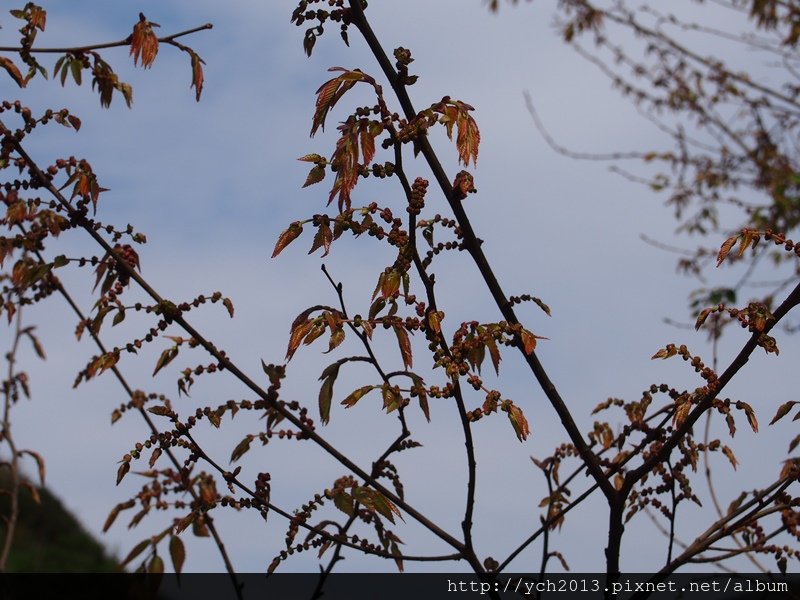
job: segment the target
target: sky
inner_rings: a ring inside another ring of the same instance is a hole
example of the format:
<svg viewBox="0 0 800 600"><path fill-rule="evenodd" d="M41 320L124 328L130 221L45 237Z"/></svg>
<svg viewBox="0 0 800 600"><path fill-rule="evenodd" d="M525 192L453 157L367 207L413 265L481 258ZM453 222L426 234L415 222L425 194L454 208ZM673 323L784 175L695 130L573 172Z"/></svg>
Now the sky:
<svg viewBox="0 0 800 600"><path fill-rule="evenodd" d="M291 322L304 307L336 303L336 295L319 268L323 261L335 280L342 281L349 311L366 313L378 273L395 258L373 240L339 239L326 259L309 255L310 229L276 259L270 259L276 239L289 223L325 211L328 182L301 190L309 166L295 159L310 152L329 155L335 143L335 122L347 115L346 107L334 110L325 133L309 139L316 90L336 65L379 75L379 68L353 29L347 49L333 29L318 41L311 59L302 53L302 30L288 23L294 2L196 1L113 3L77 0L43 3L49 21L37 44L53 47L124 39L141 10L165 35L211 22L215 27L181 40L204 57L206 82L201 102L195 103L188 56L163 44L151 70L135 69L125 47L104 51L103 56L134 89L133 108L128 110L119 96L106 111L88 86L35 80L25 91L6 83L4 97L15 95L35 110L68 107L84 122L79 134L53 125L31 136L28 148L43 165L67 154L88 158L104 187L97 218L123 226L130 222L149 239L139 251L143 274L162 295L180 301L219 290L232 299L237 312L232 320L219 305L191 312L189 319L262 384L260 361L282 363ZM592 427L591 408L610 397L635 399L654 382L690 389L700 385L692 371L677 361L650 361L654 352L669 342L686 342L696 353L711 356L705 333L671 327L664 318L691 323L686 295L700 284L675 274L675 256L642 241L641 236L692 248L696 240L675 236L676 224L662 197L609 172L607 163L579 162L553 152L536 130L524 103L528 91L549 131L563 145L586 153L664 147L670 142L612 90L608 80L566 46L554 30L552 2L527 3L492 14L480 0L407 1L403 3L372 2L367 13L384 48L411 48L419 81L409 92L419 110L447 95L471 104L482 135L474 194L464 202L505 292L538 296L552 308L552 318L527 305L518 310L528 329L547 338L536 351L584 432ZM17 444L40 451L47 463L47 482L90 531L120 556L181 514L158 514L129 530L124 513L107 534L101 530L110 508L136 493L143 480L132 474L115 487L118 460L149 433L132 412L112 427L109 415L125 398L110 374L72 390L73 378L95 352L89 340L74 341L75 320L56 297L25 315L37 327L48 356L44 363L23 353L34 397L14 407L13 424ZM526 412L533 435L521 444L502 414L474 424L479 469L475 535L482 553L501 560L537 526L546 488L530 457L544 458L566 438L552 409L516 354L506 351L498 380L486 377ZM793 398L797 384L785 367L799 359L797 339L781 339L780 359L757 352L727 392L756 406L763 431L758 437L743 426L731 444L741 464L737 471L715 456L713 464L724 507L743 489L770 483L794 434L791 425L766 426L779 404ZM459 534L466 474L460 426L453 404L433 401L431 424L413 406L408 415L414 438L424 446L396 458L409 501L454 534ZM285 442L252 449L242 462L243 474L272 473L274 503L291 512L347 471L308 444ZM153 379L153 365L168 343L160 338L137 358L125 357L119 368L136 388L168 394L181 411L250 397L247 390L225 374L201 378L188 398L178 398L175 382L180 369L209 361L199 353L182 355ZM367 467L397 431L397 419L382 412L375 395L347 411L334 400L331 423L320 432ZM266 524L254 513L217 511L216 521L235 565L242 571L264 571L283 544L286 523L273 514ZM449 332L463 320L496 321L499 317L472 263L462 254L443 257L434 264ZM606 528L602 502L589 503L570 514L553 542L575 572L602 570ZM282 398L305 402L315 415L320 371L333 360L320 343L300 350L289 365ZM630 523L623 547L622 570L648 571L660 566L667 542L642 515ZM241 437L264 426L243 413L220 429L198 431L209 452L224 462ZM377 184L370 179L357 186L353 201L402 208L401 190L392 179ZM189 571L218 571L224 569L213 543L186 536ZM448 550L408 518L397 531L411 555ZM688 542L707 525L713 512L708 501L703 509L681 505L681 533ZM87 309L92 306L93 275L73 267L59 276ZM376 380L368 370L353 368L338 377L335 399ZM79 232L69 232L52 255L89 256L98 252ZM350 552L340 566L345 571L393 570L392 564ZM448 173L457 172L457 152L441 130L430 135ZM112 345L143 334L146 322L131 319L104 334ZM518 572L538 571L540 547L533 545L511 567ZM314 571L319 563L312 552L285 561L284 571ZM734 331L721 346L720 363L726 365L746 338ZM2 45L14 44L16 23L0 14ZM386 364L402 365L395 343L378 345ZM426 210L446 214L447 206L431 185ZM462 570L466 565L406 564L408 570ZM415 340L415 363L428 370L422 340ZM342 107L373 103L356 89ZM408 168L411 176L431 177L421 161ZM334 358L358 351L350 339ZM8 347L11 330L3 327L0 342ZM622 415L610 415L612 426L622 425ZM733 276L728 272L711 275L717 282ZM579 477L573 496L589 482ZM700 473L696 486L708 498Z"/></svg>

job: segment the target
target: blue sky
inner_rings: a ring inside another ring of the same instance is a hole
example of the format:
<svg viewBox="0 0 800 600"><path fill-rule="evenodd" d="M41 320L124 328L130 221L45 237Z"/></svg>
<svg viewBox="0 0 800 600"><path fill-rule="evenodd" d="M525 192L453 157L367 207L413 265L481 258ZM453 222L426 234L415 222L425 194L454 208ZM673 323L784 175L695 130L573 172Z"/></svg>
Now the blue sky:
<svg viewBox="0 0 800 600"><path fill-rule="evenodd" d="M140 252L143 275L164 295L178 301L219 290L234 300L236 319L208 307L190 318L256 378L260 361L281 362L291 321L307 305L336 303L334 292L321 274L319 256L305 256L312 237L308 232L275 260L269 260L276 239L290 222L324 211L326 184L301 190L308 166L295 158L311 152L329 155L335 142L333 122L347 114L345 107L333 113L326 134L308 139L316 88L329 77L328 66L358 67L377 76L378 68L353 29L348 50L332 29L306 59L301 44L303 30L288 24L294 2L157 2L113 3L87 1L45 2L49 26L38 42L47 47L126 38L140 10L167 34L213 21L214 28L183 40L205 58L206 85L201 103L194 102L188 56L163 45L151 71L135 70L124 48L104 52L104 57L135 90L132 111L118 98L104 111L89 86L36 81L25 91L5 88L36 109L70 107L84 122L79 134L53 126L31 137L30 148L42 163L69 153L88 158L108 192L101 197L99 219L145 231L149 242ZM675 223L661 197L608 172L605 164L576 162L552 152L537 133L526 110L522 91L529 90L549 130L563 145L587 152L662 147L669 142L611 90L608 80L563 44L552 28L552 10L546 2L507 8L492 16L480 0L407 1L402 4L372 2L368 14L385 48L410 47L420 81L410 91L418 110L447 94L472 104L483 137L475 177L479 191L466 202L485 251L507 293L539 295L554 311L551 319L532 307L519 310L529 329L550 339L539 344L539 355L584 431L592 427L591 408L608 397L635 398L654 381L691 389L700 384L684 364L649 360L657 348L678 340L708 357L705 334L671 328L663 317L689 321L686 294L698 284L675 275L675 257L641 242L640 235L692 247L692 240L674 238ZM124 400L110 375L71 390L74 375L95 352L88 341L74 342L74 321L56 298L28 313L39 328L49 358L43 365L29 359L34 399L15 408L14 425L18 444L41 451L48 464L48 483L91 531L121 555L177 515L158 515L127 531L124 517L106 534L99 533L110 508L139 489L133 476L114 486L117 460L146 435L143 423L132 413L110 428L110 412ZM537 525L545 486L528 457L544 457L566 439L548 402L512 352L505 353L498 387L525 410L534 435L521 445L501 415L474 425L480 468L476 534L483 553L501 559ZM764 466L762 453L783 447L794 434L789 426L765 428L777 405L792 398L796 385L785 369L798 360L797 340L782 340L779 360L758 354L728 392L756 406L763 429L758 438L742 426L732 445L742 465L736 473L722 460L715 461L725 505L742 489L769 483L784 455L779 449ZM425 447L397 458L410 502L458 533L465 476L460 428L452 405L433 404L431 425L411 410L412 431ZM346 471L308 445L276 443L248 454L243 473L269 470L274 476L273 502L290 511ZM208 359L184 354L152 380L149 373L167 342L158 340L136 360L126 358L120 367L135 387L167 393L181 410L248 397L247 391L223 374L197 383L190 399L176 397L177 371ZM285 524L274 514L266 525L254 514L218 511L217 521L236 565L243 571L263 571L282 546ZM324 261L335 279L343 281L350 311L365 313L378 274L394 257L372 240L341 240ZM441 301L451 332L461 320L493 321L499 318L471 263L460 254L435 263ZM368 466L396 429L395 418L382 413L374 398L347 412L335 402L331 424L321 432ZM589 504L571 514L553 543L575 571L601 570L606 532L601 503ZM300 350L289 366L284 398L316 405L319 372L332 360L319 345ZM623 570L652 570L666 553L666 541L640 516L623 546ZM241 436L262 426L243 415L216 432L202 431L210 452L226 458ZM401 207L400 189L392 179L375 186L371 179L355 189L355 202ZM200 571L223 569L212 543L191 540L186 569ZM410 554L446 550L411 521L398 532ZM704 529L711 506L683 509L682 533L687 541ZM91 306L91 273L76 270L61 277L87 307ZM339 398L374 379L367 371L342 374L335 387ZM456 173L456 152L441 131L431 135L449 173ZM390 564L348 553L343 570L391 570ZM62 240L67 255L98 252L75 232ZM145 325L128 321L108 334L110 343L140 334ZM511 566L519 572L538 569L538 548L533 547ZM745 338L733 332L722 347L720 364L727 364ZM311 552L284 563L286 570L315 570L317 562ZM9 45L15 38L13 19L2 17L0 39ZM427 207L433 214L447 209L431 187ZM388 364L401 364L395 345L379 348ZM425 365L424 345L416 341L416 364ZM421 162L411 169L412 176L428 174ZM764 381L770 381L770 398L758 392Z"/></svg>

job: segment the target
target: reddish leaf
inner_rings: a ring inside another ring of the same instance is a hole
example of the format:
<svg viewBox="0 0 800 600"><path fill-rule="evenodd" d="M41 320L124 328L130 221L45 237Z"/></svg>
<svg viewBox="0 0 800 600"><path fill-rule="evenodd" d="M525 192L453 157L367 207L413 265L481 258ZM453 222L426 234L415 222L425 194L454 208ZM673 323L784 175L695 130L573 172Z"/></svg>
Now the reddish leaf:
<svg viewBox="0 0 800 600"><path fill-rule="evenodd" d="M153 406L147 409L147 411L158 416L168 416L171 414L171 410L167 406L161 405L156 405L158 406Z"/></svg>
<svg viewBox="0 0 800 600"><path fill-rule="evenodd" d="M338 194L338 207L340 212L350 208L351 203L350 198L351 193L358 181L360 171L359 158L359 143L358 130L355 118L351 116L347 121L338 127L341 135L331 160L332 167L336 172L336 177L328 199L329 205Z"/></svg>
<svg viewBox="0 0 800 600"><path fill-rule="evenodd" d="M485 346L489 351L493 366L497 374L499 375L499 365L501 360L501 356L495 340L491 338L485 340Z"/></svg>
<svg viewBox="0 0 800 600"><path fill-rule="evenodd" d="M135 506L135 500L129 500L125 502L117 504L112 510L109 515L103 527L103 532L105 532L112 526L118 515L121 511L129 509Z"/></svg>
<svg viewBox="0 0 800 600"><path fill-rule="evenodd" d="M116 485L120 485L119 484L127 473L129 472L130 468L130 463L126 461L120 465L117 474Z"/></svg>
<svg viewBox="0 0 800 600"><path fill-rule="evenodd" d="M294 325L293 329L292 329L286 355L286 360L289 361L292 357L303 340L309 332L313 328L315 321L311 319L309 319L304 322Z"/></svg>
<svg viewBox="0 0 800 600"><path fill-rule="evenodd" d="M341 325L333 330L330 337L329 346L328 350L326 352L330 352L339 346L344 340L346 336L344 328Z"/></svg>
<svg viewBox="0 0 800 600"><path fill-rule="evenodd" d="M322 257L328 256L332 240L332 232L330 226L327 224L320 224L317 233L314 238L311 249L309 250L308 254L312 253L320 247L325 248Z"/></svg>
<svg viewBox="0 0 800 600"><path fill-rule="evenodd" d="M740 408L744 410L748 421L754 433L758 433L758 422L756 418L755 414L752 408L749 404L741 401L737 403L737 408Z"/></svg>
<svg viewBox="0 0 800 600"><path fill-rule="evenodd" d="M26 86L26 82L21 73L12 60L4 56L0 56L0 66L8 72L8 73L14 80L20 88L24 88Z"/></svg>
<svg viewBox="0 0 800 600"><path fill-rule="evenodd" d="M199 101L202 93L204 81L204 74L202 66L205 62L195 53L190 51L192 70L192 82L190 86L195 88L196 101Z"/></svg>
<svg viewBox="0 0 800 600"><path fill-rule="evenodd" d="M317 97L311 132L312 138L320 126L324 130L325 121L328 113L343 95L359 81L364 80L364 74L358 70L350 71L337 67L333 67L328 71L344 71L342 75L330 80L322 85L317 91Z"/></svg>
<svg viewBox="0 0 800 600"><path fill-rule="evenodd" d="M719 267L722 262L723 262L738 239L738 235L729 238L723 243L718 254L717 259L716 266Z"/></svg>
<svg viewBox="0 0 800 600"><path fill-rule="evenodd" d="M727 446L723 446L722 449L723 454L727 457L735 471L737 468L738 462L732 450Z"/></svg>
<svg viewBox="0 0 800 600"><path fill-rule="evenodd" d="M317 183L321 181L325 178L326 172L325 168L320 165L315 165L310 171L302 187L304 188Z"/></svg>
<svg viewBox="0 0 800 600"><path fill-rule="evenodd" d="M393 328L396 334L404 365L406 369L410 369L412 366L412 350L410 340L408 334L403 327L396 325Z"/></svg>
<svg viewBox="0 0 800 600"><path fill-rule="evenodd" d="M794 405L798 403L798 401L788 401L780 406L778 410L773 418L769 424L770 426L788 414Z"/></svg>
<svg viewBox="0 0 800 600"><path fill-rule="evenodd" d="M673 416L673 427L679 428L685 420L688 415L692 405L690 398L685 393L676 399L675 402L676 407Z"/></svg>
<svg viewBox="0 0 800 600"><path fill-rule="evenodd" d="M234 307L232 303L231 299L227 297L223 299L223 304L227 310L229 314L229 315L232 319L234 316Z"/></svg>
<svg viewBox="0 0 800 600"><path fill-rule="evenodd" d="M525 353L529 355L535 350L536 346L536 339L549 339L544 337L535 335L526 329L522 329L521 336Z"/></svg>
<svg viewBox="0 0 800 600"><path fill-rule="evenodd" d="M458 130L456 144L459 154L459 159L465 166L469 165L470 159L476 166L480 139L480 134L476 123L472 116L468 114L467 110L471 110L471 107L462 110L457 121Z"/></svg>
<svg viewBox="0 0 800 600"><path fill-rule="evenodd" d="M297 221L288 226L290 227L280 235L271 257L274 258L279 255L286 246L299 237L303 229L302 222Z"/></svg>
<svg viewBox="0 0 800 600"><path fill-rule="evenodd" d="M695 330L699 330L705 322L707 318L714 310L713 308L707 308L702 310L699 314L695 323Z"/></svg>
<svg viewBox="0 0 800 600"><path fill-rule="evenodd" d="M506 412L519 441L525 441L530 433L529 425L521 409L515 405L509 402L504 408Z"/></svg>
<svg viewBox="0 0 800 600"><path fill-rule="evenodd" d="M169 547L169 551L174 570L176 574L180 574L184 565L186 554L184 545L180 537L173 535L170 540Z"/></svg>
<svg viewBox="0 0 800 600"><path fill-rule="evenodd" d="M149 460L149 467L152 469L158 459L161 455L163 451L160 447L156 447L153 451Z"/></svg>
<svg viewBox="0 0 800 600"><path fill-rule="evenodd" d="M158 24L147 21L143 14L140 12L139 20L134 26L130 44L130 53L134 58L134 64L137 65L140 58L142 63L142 68L149 68L153 63L158 52L159 40L151 28L160 26Z"/></svg>
<svg viewBox="0 0 800 600"><path fill-rule="evenodd" d="M126 565L143 552L151 543L151 539L145 539L138 543L130 552L120 565L120 569Z"/></svg>

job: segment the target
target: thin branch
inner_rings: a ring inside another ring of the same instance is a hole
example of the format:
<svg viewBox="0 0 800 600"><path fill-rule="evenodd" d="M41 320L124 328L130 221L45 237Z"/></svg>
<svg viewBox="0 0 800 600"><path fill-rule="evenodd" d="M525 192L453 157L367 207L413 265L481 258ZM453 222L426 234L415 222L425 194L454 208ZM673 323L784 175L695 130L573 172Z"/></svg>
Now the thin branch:
<svg viewBox="0 0 800 600"><path fill-rule="evenodd" d="M20 47L6 46L0 46L0 52L19 52L24 50L32 54L39 53L52 53L63 54L67 53L76 54L104 49L128 46L131 42L131 35L119 41L69 47L32 48L24 49ZM200 26L157 39L161 43L173 44L171 43L178 38L192 34L200 31L212 29L213 23L207 23Z"/></svg>

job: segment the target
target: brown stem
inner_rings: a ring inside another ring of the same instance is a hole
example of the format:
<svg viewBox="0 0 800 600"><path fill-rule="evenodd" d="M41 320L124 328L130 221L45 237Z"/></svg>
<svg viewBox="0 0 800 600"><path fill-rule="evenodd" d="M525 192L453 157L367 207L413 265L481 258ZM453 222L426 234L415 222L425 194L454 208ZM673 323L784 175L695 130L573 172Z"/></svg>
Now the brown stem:
<svg viewBox="0 0 800 600"><path fill-rule="evenodd" d="M87 45L70 47L35 48L25 49L17 47L0 46L0 52L19 52L24 50L32 54L37 53L56 53L60 54L69 53L77 54L90 51L126 46L130 45L131 37L126 38L118 41ZM213 24L207 23L200 26L164 37L157 39L161 43L171 44L175 39L201 31L213 28Z"/></svg>

